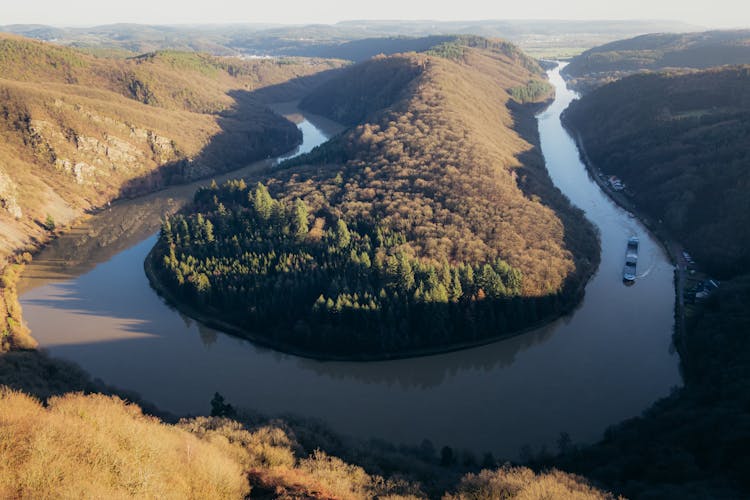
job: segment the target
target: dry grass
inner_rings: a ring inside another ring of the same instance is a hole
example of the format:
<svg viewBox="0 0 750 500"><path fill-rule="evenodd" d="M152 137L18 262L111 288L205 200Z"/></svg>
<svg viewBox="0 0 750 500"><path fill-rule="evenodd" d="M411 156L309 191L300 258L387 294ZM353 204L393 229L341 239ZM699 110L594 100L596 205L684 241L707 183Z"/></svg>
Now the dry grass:
<svg viewBox="0 0 750 500"><path fill-rule="evenodd" d="M0 262L0 353L13 349L32 349L37 347L37 343L31 336L31 332L24 324L22 320L22 312L17 296L16 283L23 269L24 262L30 259L30 255L26 253L20 258L18 263L8 263L4 268Z"/></svg>
<svg viewBox="0 0 750 500"><path fill-rule="evenodd" d="M393 499L424 498L418 486L407 481L387 480L380 476L368 474L364 469L318 450L306 457L303 449L297 442L293 432L282 422L272 422L250 430L233 420L211 417L199 417L179 422L179 427L192 433L209 442L242 465L249 474L253 487L279 498L322 498L349 499L389 498Z"/></svg>
<svg viewBox="0 0 750 500"><path fill-rule="evenodd" d="M455 494L445 494L443 500L492 500L507 499L530 500L552 499L559 500L585 500L614 499L612 495L593 488L581 477L555 470L538 474L525 467L510 467L506 466L496 470L484 470L477 474L468 474L462 479Z"/></svg>
<svg viewBox="0 0 750 500"><path fill-rule="evenodd" d="M240 464L216 446L177 427L166 425L152 417L144 416L138 406L128 404L117 398L98 395L86 396L74 394L51 398L46 408L36 400L21 393L2 388L0 392L0 498L121 498L128 497L151 498L241 498L250 492Z"/></svg>

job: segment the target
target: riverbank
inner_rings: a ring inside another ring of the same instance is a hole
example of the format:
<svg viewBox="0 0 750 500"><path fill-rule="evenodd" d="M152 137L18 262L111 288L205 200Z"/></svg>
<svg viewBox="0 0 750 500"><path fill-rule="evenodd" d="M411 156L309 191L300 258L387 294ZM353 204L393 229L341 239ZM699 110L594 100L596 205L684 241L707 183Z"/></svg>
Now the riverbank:
<svg viewBox="0 0 750 500"><path fill-rule="evenodd" d="M21 307L18 300L17 285L25 264L29 262L32 256L28 253L22 253L5 262L0 269L0 353L15 350L23 350L34 349L39 345L31 336L31 332L23 323Z"/></svg>
<svg viewBox="0 0 750 500"><path fill-rule="evenodd" d="M685 272L687 265L682 254L682 247L680 243L668 235L658 222L654 221L622 193L614 191L604 179L600 170L594 165L587 152L579 132L565 119L564 111L560 117L562 125L576 144L579 152L581 161L586 168L589 176L613 202L636 217L658 241L675 268L674 272L675 304L675 322L673 340L683 364L687 364L689 355L685 337L685 324L684 291L686 279Z"/></svg>
<svg viewBox="0 0 750 500"><path fill-rule="evenodd" d="M221 320L207 312L195 308L178 299L158 278L153 261L158 244L149 252L144 262L144 270L151 286L170 306L205 325L236 337L251 341L255 344L294 356L321 361L354 362L372 362L398 360L443 354L484 346L525 334L544 327L572 313L580 304L583 299L588 281L597 269L597 265L591 268L576 291L575 298L560 314L544 319L517 331L483 339L430 348L416 349L390 353L370 355L365 353L353 355L338 355L330 353L319 353L298 348L291 344L272 340L265 336L253 333L234 324Z"/></svg>

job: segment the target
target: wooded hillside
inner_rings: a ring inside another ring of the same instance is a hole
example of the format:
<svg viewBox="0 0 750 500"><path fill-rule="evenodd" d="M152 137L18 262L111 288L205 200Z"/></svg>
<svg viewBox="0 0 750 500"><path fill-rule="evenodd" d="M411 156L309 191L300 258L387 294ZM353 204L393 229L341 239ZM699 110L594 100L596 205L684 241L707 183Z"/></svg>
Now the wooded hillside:
<svg viewBox="0 0 750 500"><path fill-rule="evenodd" d="M747 194L750 187L750 127L750 67L742 66L679 74L659 74L631 76L591 92L572 104L564 118L580 135L591 161L606 173L620 176L632 192L632 200L654 220L662 220L667 234L685 244L700 268L722 278L719 289L685 313L685 329L675 333L685 385L656 403L641 416L612 426L598 444L570 451L557 459L540 462L580 472L631 498L745 498L749 493L747 444L750 440L747 412L750 381L750 278L750 199Z"/></svg>
<svg viewBox="0 0 750 500"><path fill-rule="evenodd" d="M48 215L58 224L67 222L85 210L123 194L141 192L169 182L198 177L235 167L290 149L301 139L295 126L267 109L255 95L258 89L293 80L310 80L296 89L309 89L325 75L309 77L339 65L335 62L315 60L245 60L213 57L195 53L161 52L123 60L98 58L75 50L12 36L0 35L0 247L0 257L25 244L32 235L38 237Z"/></svg>
<svg viewBox="0 0 750 500"><path fill-rule="evenodd" d="M161 279L184 301L274 344L316 355L389 356L500 336L555 316L575 302L599 255L593 228L551 184L538 148L533 106L523 106L511 97L513 90L531 85L546 89L541 68L509 44L468 37L438 46L426 54L407 54L376 58L348 69L303 100L301 106L352 125L349 131L303 157L287 162L266 184L255 187L232 183L197 193L194 213L172 219L164 228L154 261L161 269ZM550 95L546 92L535 99L540 102Z"/></svg>
<svg viewBox="0 0 750 500"><path fill-rule="evenodd" d="M677 34L667 33L650 34L613 42L593 48L573 58L563 72L573 86L584 92L606 83L637 72L671 70L682 68L701 69L726 65L750 64L750 30L727 30Z"/></svg>
<svg viewBox="0 0 750 500"><path fill-rule="evenodd" d="M129 59L103 59L72 49L12 36L0 35L0 271L10 253L31 249L53 232L83 214L116 198L154 190L166 184L202 177L211 173L229 170L290 149L300 141L300 133L293 124L272 112L263 102L274 99L294 99L329 77L327 71L342 65L336 61L293 59L245 61L233 58L220 58L194 53L160 52ZM20 339L21 321L10 279L0 283L0 346L7 346L14 337L22 346L32 342Z"/></svg>
<svg viewBox="0 0 750 500"><path fill-rule="evenodd" d="M617 175L631 188L633 200L655 220L661 219L666 228L683 243L700 264L719 277L730 277L750 268L750 169L750 65L683 74L660 74L633 76L598 89L571 105L564 118L580 134L588 154L595 165L608 175Z"/></svg>

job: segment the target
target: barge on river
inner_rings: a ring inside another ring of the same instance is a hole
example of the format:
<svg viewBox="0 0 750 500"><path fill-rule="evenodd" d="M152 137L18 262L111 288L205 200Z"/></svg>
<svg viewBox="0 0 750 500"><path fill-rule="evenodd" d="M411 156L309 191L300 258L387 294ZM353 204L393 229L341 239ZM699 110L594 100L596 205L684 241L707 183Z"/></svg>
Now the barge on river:
<svg viewBox="0 0 750 500"><path fill-rule="evenodd" d="M625 264L623 270L623 282L628 285L634 284L636 277L636 271L638 255L639 241L637 237L633 236L628 239L627 247L626 249Z"/></svg>

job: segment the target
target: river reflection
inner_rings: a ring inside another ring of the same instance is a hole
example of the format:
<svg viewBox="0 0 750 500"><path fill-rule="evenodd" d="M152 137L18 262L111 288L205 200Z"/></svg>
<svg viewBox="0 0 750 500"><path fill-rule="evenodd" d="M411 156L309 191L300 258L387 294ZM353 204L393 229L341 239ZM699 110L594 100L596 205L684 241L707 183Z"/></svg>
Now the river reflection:
<svg viewBox="0 0 750 500"><path fill-rule="evenodd" d="M92 218L87 229L71 233L40 254L24 276L22 300L25 317L38 341L53 355L72 360L106 383L136 392L165 410L176 414L207 413L213 392L220 391L231 404L270 414L292 413L325 421L336 431L364 438L372 437L416 445L426 437L438 446L444 444L514 458L523 445L552 447L560 431L567 431L575 441L596 440L607 426L637 414L680 382L677 357L670 352L673 312L672 266L642 226L613 204L588 177L575 146L560 125L559 114L575 96L566 90L557 70L549 75L558 92L554 104L539 117L539 128L543 151L553 180L598 227L602 238L602 266L588 285L585 300L571 315L535 331L486 346L422 358L368 363L322 362L279 353L205 327L172 309L151 289L141 267L154 241L159 218L170 202L177 207L192 195L189 188L172 189L124 204ZM650 271L629 288L622 285L620 275L626 242L631 233L641 236L640 266ZM302 150L308 150L330 134L300 116L296 120L306 135ZM149 222L129 228L125 222L140 211ZM117 223L124 228L99 243Z"/></svg>

